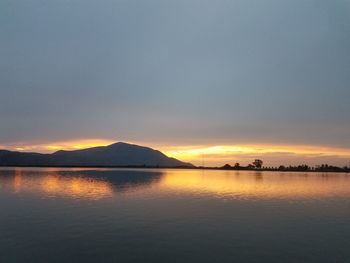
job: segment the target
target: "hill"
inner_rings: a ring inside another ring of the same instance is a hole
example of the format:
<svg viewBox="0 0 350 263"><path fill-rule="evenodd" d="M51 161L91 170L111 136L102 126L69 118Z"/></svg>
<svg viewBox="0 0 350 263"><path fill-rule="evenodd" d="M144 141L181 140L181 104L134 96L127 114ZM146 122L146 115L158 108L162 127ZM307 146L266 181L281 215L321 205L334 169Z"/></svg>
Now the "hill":
<svg viewBox="0 0 350 263"><path fill-rule="evenodd" d="M0 166L78 166L82 167L87 166L126 167L128 166L163 167L193 167L192 164L183 162L167 156L161 152L148 147L147 147L120 142L107 146L103 146L71 151L67 151L61 150L51 154L46 154L0 150Z"/></svg>

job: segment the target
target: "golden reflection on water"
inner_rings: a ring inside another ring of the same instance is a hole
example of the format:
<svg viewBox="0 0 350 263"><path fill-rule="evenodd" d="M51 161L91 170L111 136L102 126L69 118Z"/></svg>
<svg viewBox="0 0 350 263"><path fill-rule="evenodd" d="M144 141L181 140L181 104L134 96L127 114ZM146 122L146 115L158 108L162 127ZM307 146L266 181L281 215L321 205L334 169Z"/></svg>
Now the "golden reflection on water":
<svg viewBox="0 0 350 263"><path fill-rule="evenodd" d="M67 197L77 199L83 199L96 200L113 197L118 187L120 193L133 195L140 194L147 194L156 195L160 192L176 192L182 194L207 194L221 198L254 199L278 198L289 199L317 199L335 197L350 197L350 175L333 173L324 174L320 173L294 173L233 171L195 170L177 170L173 169L147 170L120 170L116 171L99 169L99 173L103 175L104 171L112 172L107 179L101 179L97 177L91 177L72 169L67 172L65 177L59 169L50 169L44 170L39 173L22 169L16 169L12 176L0 177L0 189L10 188L14 193L24 192L41 195L45 197ZM134 178L130 181L115 180L128 173L127 178ZM133 177L136 172L140 177Z"/></svg>
<svg viewBox="0 0 350 263"><path fill-rule="evenodd" d="M13 179L13 188L15 192L27 192L40 193L46 196L58 196L74 198L79 198L97 200L103 198L111 197L113 194L113 188L107 181L81 177L80 176L68 177L50 172L48 175L32 176L23 175L21 169L17 169Z"/></svg>
<svg viewBox="0 0 350 263"><path fill-rule="evenodd" d="M23 183L22 177L23 178L22 174L22 170L17 170L16 169L14 178L13 183L13 187L15 192L19 192L21 189L21 187Z"/></svg>
<svg viewBox="0 0 350 263"><path fill-rule="evenodd" d="M350 197L350 175L342 174L296 173L257 172L219 171L200 171L182 170L181 172L177 171L168 171L162 178L161 182L162 186L178 191L197 193L207 193L225 197L246 198L278 198L295 199L300 198L317 199L337 196Z"/></svg>

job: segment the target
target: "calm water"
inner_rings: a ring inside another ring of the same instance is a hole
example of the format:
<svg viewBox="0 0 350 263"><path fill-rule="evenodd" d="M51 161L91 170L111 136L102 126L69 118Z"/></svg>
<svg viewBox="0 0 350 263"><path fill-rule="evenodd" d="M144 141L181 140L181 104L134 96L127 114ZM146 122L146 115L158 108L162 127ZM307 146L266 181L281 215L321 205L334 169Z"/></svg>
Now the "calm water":
<svg viewBox="0 0 350 263"><path fill-rule="evenodd" d="M103 169L0 169L0 263L23 262L172 262L316 262L350 262L350 174L321 174L217 171Z"/></svg>

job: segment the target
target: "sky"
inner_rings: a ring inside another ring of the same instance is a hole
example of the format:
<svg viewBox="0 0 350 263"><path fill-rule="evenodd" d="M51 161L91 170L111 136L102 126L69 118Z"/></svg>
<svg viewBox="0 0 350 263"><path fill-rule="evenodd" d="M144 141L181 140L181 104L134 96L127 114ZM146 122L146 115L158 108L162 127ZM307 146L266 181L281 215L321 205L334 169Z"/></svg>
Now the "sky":
<svg viewBox="0 0 350 263"><path fill-rule="evenodd" d="M350 0L344 0L214 0L50 0L2 0L0 6L0 148L16 150L50 152L60 149L75 149L121 141L141 144L162 150L167 154L196 164L215 165L239 162L245 164L261 157L267 165L306 163L314 164L327 162L338 165L350 165Z"/></svg>

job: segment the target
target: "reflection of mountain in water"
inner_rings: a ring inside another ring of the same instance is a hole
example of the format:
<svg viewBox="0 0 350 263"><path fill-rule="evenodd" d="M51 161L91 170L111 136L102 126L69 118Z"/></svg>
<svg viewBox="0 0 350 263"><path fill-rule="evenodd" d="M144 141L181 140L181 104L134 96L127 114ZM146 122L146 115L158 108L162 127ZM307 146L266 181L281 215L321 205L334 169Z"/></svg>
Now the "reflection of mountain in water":
<svg viewBox="0 0 350 263"><path fill-rule="evenodd" d="M67 177L77 176L87 178L91 180L102 180L108 182L119 190L127 188L140 187L148 185L159 181L164 172L160 171L155 171L149 170L145 171L141 170L82 170L78 171L60 171L57 173L61 176L69 176Z"/></svg>
<svg viewBox="0 0 350 263"><path fill-rule="evenodd" d="M163 173L159 171L123 170L69 170L63 171L50 169L40 170L32 170L16 169L14 170L0 170L0 189L20 193L27 193L43 195L47 197L55 197L60 196L65 197L87 199L98 199L112 197L116 192L127 191L138 189L159 181Z"/></svg>

